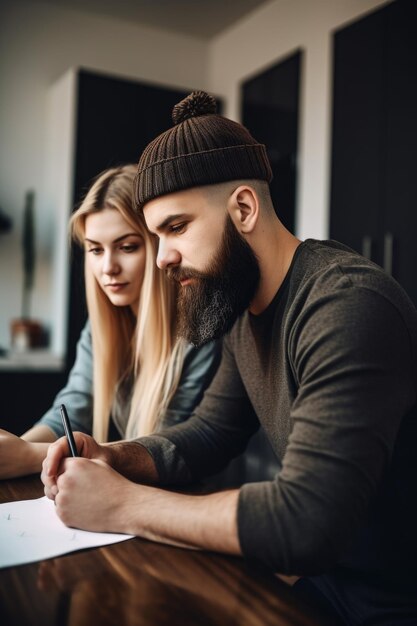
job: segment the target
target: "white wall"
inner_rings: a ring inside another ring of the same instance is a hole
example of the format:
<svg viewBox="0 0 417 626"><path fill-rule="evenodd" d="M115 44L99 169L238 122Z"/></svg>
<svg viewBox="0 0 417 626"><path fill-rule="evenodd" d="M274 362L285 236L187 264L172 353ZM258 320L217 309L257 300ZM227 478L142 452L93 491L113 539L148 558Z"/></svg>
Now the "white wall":
<svg viewBox="0 0 417 626"><path fill-rule="evenodd" d="M13 218L15 225L12 233L0 235L0 346L9 346L9 319L19 316L21 304L21 271L20 230L25 191L32 187L36 192L38 262L32 314L48 325L52 322L53 301L51 268L54 248L53 216L45 208L45 201L47 134L47 90L68 68L80 66L132 78L180 88L207 88L207 42L195 38L175 35L147 27L134 26L128 23L38 2L18 0L1 0L0 8L0 206Z"/></svg>
<svg viewBox="0 0 417 626"><path fill-rule="evenodd" d="M273 0L211 41L209 52L209 83L211 91L223 95L227 104L226 115L239 121L240 109L240 84L300 48L304 49L304 65L302 72L301 117L300 124L296 232L303 239L309 237L324 238L328 236L328 210L331 100L331 75L332 31L386 2L379 0Z"/></svg>

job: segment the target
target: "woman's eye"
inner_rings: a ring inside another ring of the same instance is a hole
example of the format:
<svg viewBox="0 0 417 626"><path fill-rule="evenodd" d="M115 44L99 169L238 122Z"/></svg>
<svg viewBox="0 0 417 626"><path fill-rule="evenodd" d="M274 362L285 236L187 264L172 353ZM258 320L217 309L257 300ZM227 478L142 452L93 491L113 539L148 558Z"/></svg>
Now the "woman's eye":
<svg viewBox="0 0 417 626"><path fill-rule="evenodd" d="M102 249L97 247L96 248L92 248L88 249L88 252L90 252L94 255L97 255L101 253L102 251Z"/></svg>
<svg viewBox="0 0 417 626"><path fill-rule="evenodd" d="M120 247L123 252L129 253L134 252L140 247L136 244L126 244Z"/></svg>

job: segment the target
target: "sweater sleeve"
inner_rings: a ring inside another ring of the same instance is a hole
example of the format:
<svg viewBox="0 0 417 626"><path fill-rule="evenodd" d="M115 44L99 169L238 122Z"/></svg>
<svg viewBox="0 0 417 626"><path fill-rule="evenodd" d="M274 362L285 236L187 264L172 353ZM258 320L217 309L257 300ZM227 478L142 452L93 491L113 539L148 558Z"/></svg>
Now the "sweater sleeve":
<svg viewBox="0 0 417 626"><path fill-rule="evenodd" d="M250 438L259 427L259 423L248 398L235 364L233 354L229 347L227 339L224 339L221 362L211 384L204 394L204 398L191 417L183 423L162 431L156 435L142 438L138 440L152 456L156 465L161 484L178 484L196 481L222 470L230 460L244 451Z"/></svg>
<svg viewBox="0 0 417 626"><path fill-rule="evenodd" d="M74 431L79 431L91 434L92 428L93 394L93 363L91 331L89 322L87 322L79 338L77 345L75 362L70 372L66 386L59 392L55 398L52 406L35 425L42 424L47 426L59 437L65 435L59 411L60 404L65 404Z"/></svg>
<svg viewBox="0 0 417 626"><path fill-rule="evenodd" d="M177 389L167 409L163 419L162 428L166 428L182 422L189 418L192 414L195 408L200 402L206 389L210 383L218 367L221 353L221 341L213 341L199 348L189 345L187 346L184 361L183 367Z"/></svg>
<svg viewBox="0 0 417 626"><path fill-rule="evenodd" d="M401 421L415 402L414 358L408 330L399 312L393 304L372 290L360 288L345 288L317 299L304 309L292 329L288 344L289 360L298 389L291 411L293 427L283 461L282 470L273 481L246 485L241 488L238 506L238 527L241 546L245 556L262 562L274 570L282 573L303 575L323 573L342 559L369 519L370 505L375 501L391 459L394 444Z"/></svg>

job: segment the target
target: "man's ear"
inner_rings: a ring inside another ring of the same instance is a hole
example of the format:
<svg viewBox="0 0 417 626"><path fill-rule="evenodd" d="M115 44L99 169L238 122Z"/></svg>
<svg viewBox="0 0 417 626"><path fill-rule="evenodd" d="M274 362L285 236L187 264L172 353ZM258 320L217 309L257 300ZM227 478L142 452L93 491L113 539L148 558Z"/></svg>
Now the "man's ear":
<svg viewBox="0 0 417 626"><path fill-rule="evenodd" d="M229 198L227 205L228 213L239 233L246 235L252 233L258 221L260 213L260 209L259 198L254 188L249 185L241 185L233 191Z"/></svg>

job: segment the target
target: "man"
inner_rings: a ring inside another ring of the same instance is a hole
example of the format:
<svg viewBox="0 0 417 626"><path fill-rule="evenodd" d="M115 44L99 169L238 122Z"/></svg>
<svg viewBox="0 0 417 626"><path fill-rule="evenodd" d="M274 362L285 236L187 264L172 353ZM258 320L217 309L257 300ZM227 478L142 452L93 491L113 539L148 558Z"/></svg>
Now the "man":
<svg viewBox="0 0 417 626"><path fill-rule="evenodd" d="M417 482L416 440L417 312L401 288L378 267L337 242L300 241L284 228L274 211L269 193L271 172L265 150L243 126L217 115L212 97L196 91L174 108L174 127L149 144L140 159L135 189L138 210L143 210L148 227L159 237L158 266L180 283L179 324L181 335L198 345L225 334L221 365L199 408L185 424L136 441L101 447L85 435L75 435L82 459L63 459L67 452L65 439L50 446L42 475L47 496L55 498L58 513L66 524L92 530L127 532L171 544L219 551L261 561L277 573L302 576L296 586L332 607L347 624L377 623L382 624L416 623L417 517L415 503ZM183 485L220 470L244 448L261 423L282 466L275 480L245 485L239 489L199 497L169 492L151 485Z"/></svg>

